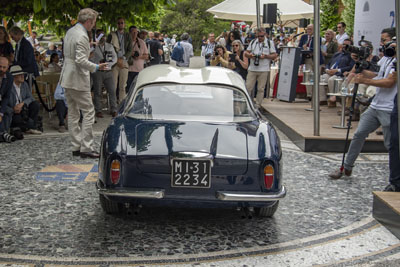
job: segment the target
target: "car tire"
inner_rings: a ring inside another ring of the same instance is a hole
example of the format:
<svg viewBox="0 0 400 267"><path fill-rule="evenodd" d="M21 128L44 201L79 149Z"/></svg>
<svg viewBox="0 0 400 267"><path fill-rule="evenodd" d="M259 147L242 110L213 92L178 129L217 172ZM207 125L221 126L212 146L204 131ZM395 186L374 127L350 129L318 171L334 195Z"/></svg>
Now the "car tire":
<svg viewBox="0 0 400 267"><path fill-rule="evenodd" d="M255 212L256 215L262 217L272 217L278 208L279 204L279 201L276 201L271 205L263 207L256 207L254 208Z"/></svg>
<svg viewBox="0 0 400 267"><path fill-rule="evenodd" d="M122 209L122 204L112 201L108 199L102 195L99 195L100 203L103 210L104 211L108 214L115 214L119 213Z"/></svg>

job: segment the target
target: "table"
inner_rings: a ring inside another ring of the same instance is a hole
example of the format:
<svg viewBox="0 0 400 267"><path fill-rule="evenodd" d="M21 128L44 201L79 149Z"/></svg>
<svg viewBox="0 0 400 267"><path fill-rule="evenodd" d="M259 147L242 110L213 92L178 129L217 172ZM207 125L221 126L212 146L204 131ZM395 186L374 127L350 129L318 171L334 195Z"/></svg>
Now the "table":
<svg viewBox="0 0 400 267"><path fill-rule="evenodd" d="M347 97L351 97L354 95L352 94L332 93L329 93L326 95L330 96L334 96L342 98L341 99L341 120L340 125L334 125L331 127L335 128L342 129L347 129L347 126L345 126L345 107L346 99Z"/></svg>
<svg viewBox="0 0 400 267"><path fill-rule="evenodd" d="M301 83L302 85L307 86L312 86L315 84L312 82L304 82L306 83ZM311 103L311 108L304 109L307 111L311 111L315 110L313 108L313 102L314 102L312 98ZM318 84L321 86L327 86L328 84L329 83L321 82ZM319 94L319 89L318 92Z"/></svg>

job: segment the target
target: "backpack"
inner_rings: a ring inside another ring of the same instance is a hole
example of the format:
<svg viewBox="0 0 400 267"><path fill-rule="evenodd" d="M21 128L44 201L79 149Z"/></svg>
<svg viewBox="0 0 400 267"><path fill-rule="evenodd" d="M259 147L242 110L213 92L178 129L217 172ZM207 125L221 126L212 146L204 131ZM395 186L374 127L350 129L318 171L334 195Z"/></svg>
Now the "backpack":
<svg viewBox="0 0 400 267"><path fill-rule="evenodd" d="M176 46L174 48L171 55L171 59L177 62L184 62L183 56L184 54L184 49L180 44L180 42L178 42Z"/></svg>

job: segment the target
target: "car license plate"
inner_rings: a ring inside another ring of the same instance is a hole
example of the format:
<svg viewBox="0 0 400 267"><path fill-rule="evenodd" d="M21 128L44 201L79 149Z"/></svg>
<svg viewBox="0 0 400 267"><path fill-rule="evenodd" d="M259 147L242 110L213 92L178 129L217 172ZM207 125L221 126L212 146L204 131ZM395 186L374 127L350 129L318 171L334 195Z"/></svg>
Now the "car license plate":
<svg viewBox="0 0 400 267"><path fill-rule="evenodd" d="M179 187L210 188L211 180L211 160L203 160L181 159L172 159L172 168L171 187Z"/></svg>

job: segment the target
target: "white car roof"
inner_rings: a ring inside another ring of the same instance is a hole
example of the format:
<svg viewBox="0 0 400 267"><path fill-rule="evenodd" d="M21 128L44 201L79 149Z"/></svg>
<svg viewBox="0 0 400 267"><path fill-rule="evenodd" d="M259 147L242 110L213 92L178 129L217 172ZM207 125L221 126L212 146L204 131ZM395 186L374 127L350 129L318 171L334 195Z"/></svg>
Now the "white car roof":
<svg viewBox="0 0 400 267"><path fill-rule="evenodd" d="M135 91L145 85L156 83L168 83L191 84L217 84L233 86L244 91L245 95L247 92L244 81L239 74L229 69L221 67L186 68L182 67L176 67L169 65L161 64L159 65L155 65L144 69L139 73L135 87Z"/></svg>

